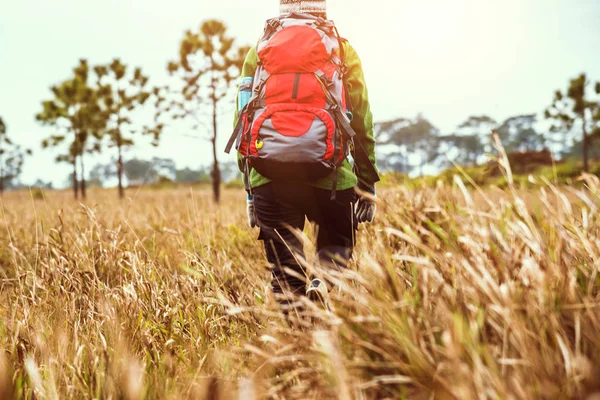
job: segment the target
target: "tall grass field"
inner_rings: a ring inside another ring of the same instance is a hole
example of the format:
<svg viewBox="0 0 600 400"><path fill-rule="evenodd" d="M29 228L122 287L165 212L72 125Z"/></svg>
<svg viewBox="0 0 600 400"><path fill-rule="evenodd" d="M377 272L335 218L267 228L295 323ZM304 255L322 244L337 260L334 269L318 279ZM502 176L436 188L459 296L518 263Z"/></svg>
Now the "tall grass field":
<svg viewBox="0 0 600 400"><path fill-rule="evenodd" d="M376 223L360 227L353 261L346 271L329 276L337 284L331 295L331 312L300 299L309 318L300 315L284 320L269 290L270 274L257 232L246 225L244 191L235 189L225 191L221 205L214 205L208 189L130 190L124 202L111 190L91 190L85 203L72 200L70 192L17 192L5 194L0 203L0 399L527 399L600 399L600 180L589 174L572 186L556 186L547 180L534 180L527 190L512 186L508 170L508 185L502 189L472 187L465 176L457 176L453 182L421 187L392 186L379 190ZM306 269L320 272L311 253L313 232L308 228L303 234L306 239Z"/></svg>

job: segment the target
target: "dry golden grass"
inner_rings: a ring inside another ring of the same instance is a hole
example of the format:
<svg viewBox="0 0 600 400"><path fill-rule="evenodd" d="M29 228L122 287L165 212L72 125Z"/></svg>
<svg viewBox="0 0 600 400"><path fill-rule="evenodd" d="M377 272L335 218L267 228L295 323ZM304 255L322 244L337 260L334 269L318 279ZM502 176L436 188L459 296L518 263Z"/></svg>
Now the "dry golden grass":
<svg viewBox="0 0 600 400"><path fill-rule="evenodd" d="M482 399L585 398L600 390L600 274L600 184L595 177L587 177L587 188L556 188L546 184L528 192L466 191L460 184L430 188L391 188L381 191L377 223L360 229L354 262L346 273L334 277L339 285L332 295L333 313L314 310L315 328L291 329L279 314L268 290L269 275L257 234L246 226L242 191L226 191L221 206L212 205L209 192L187 190L130 192L127 200L119 203L113 191L92 191L85 205L70 200L70 193L51 192L45 199L35 199L27 192L6 194L0 206L0 398L34 398L170 399L199 398Z"/></svg>

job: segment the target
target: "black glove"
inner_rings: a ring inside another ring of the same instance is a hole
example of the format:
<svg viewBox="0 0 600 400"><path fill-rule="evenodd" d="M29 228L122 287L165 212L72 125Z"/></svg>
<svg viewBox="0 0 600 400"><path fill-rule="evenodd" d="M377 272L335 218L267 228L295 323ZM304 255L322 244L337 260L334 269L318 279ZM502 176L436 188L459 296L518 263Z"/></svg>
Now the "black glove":
<svg viewBox="0 0 600 400"><path fill-rule="evenodd" d="M376 212L376 203L375 201L376 195L374 187L369 187L358 183L359 194L359 198L355 206L355 216L358 223L372 223L374 219Z"/></svg>

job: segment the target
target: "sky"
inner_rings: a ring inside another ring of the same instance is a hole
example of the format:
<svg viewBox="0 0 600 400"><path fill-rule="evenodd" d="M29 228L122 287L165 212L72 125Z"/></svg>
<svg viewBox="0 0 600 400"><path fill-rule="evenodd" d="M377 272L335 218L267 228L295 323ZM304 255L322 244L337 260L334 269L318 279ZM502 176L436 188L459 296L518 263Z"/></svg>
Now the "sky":
<svg viewBox="0 0 600 400"><path fill-rule="evenodd" d="M487 114L500 121L512 115L540 112L550 104L555 90L566 87L569 79L585 71L593 80L600 80L600 0L328 0L328 14L336 23L340 32L356 49L362 60L375 121L382 121L400 117L412 117L421 113L445 133L450 133L470 115ZM107 63L116 57L129 64L142 67L154 86L168 83L166 63L175 58L185 29L197 30L203 20L214 18L223 20L239 44L254 44L262 31L265 20L278 14L278 0L169 0L5 0L0 3L0 112L14 141L34 149L34 156L26 161L22 181L30 184L37 178L63 185L71 168L53 162L60 149L40 149L41 140L54 132L34 121L43 100L51 98L50 86L68 78L80 58L87 58L91 64ZM201 135L197 132L166 131L158 148L151 147L148 139L143 139L125 156L147 158L157 156L175 159L179 167L197 167L211 163L211 151L209 142L183 135ZM232 110L225 108L219 118L220 150L230 134ZM88 159L88 165L109 160L109 153ZM232 160L231 156L220 153L222 161Z"/></svg>

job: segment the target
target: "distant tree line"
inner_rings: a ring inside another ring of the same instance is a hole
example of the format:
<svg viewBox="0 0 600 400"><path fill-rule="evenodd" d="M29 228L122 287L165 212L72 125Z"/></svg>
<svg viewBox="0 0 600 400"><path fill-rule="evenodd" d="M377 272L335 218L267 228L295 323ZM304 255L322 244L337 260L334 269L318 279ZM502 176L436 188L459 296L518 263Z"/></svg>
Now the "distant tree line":
<svg viewBox="0 0 600 400"><path fill-rule="evenodd" d="M589 171L589 157L600 157L600 147L596 141L600 136L600 82L594 84L583 74L571 80L566 92L556 91L552 105L547 108L543 120L539 122L537 114L528 114L513 116L502 122L498 122L488 115L470 116L452 132L441 132L435 125L422 115L412 118L400 118L376 124L376 133L379 151L379 164L382 169L392 170L408 174L423 174L426 168L437 170L448 168L455 163L461 165L474 165L488 161L487 155L493 151L490 138L493 129L497 132L507 153L515 152L538 151L550 148L555 158L583 158L583 171ZM548 129L539 129L545 120L551 124Z"/></svg>
<svg viewBox="0 0 600 400"><path fill-rule="evenodd" d="M451 133L443 133L427 119L422 114L413 119L401 118L375 125L380 153L379 162L381 168L409 174L423 174L426 168L438 170L450 167L455 163L461 165L475 165L485 162L489 153L493 151L490 140L492 130L497 130L507 152L543 149L546 145L546 138L534 129L536 114L513 116L500 124L488 115L470 116Z"/></svg>
<svg viewBox="0 0 600 400"><path fill-rule="evenodd" d="M129 186L140 186L152 184L159 182L190 183L212 183L211 167L202 166L196 169L187 167L183 168L177 168L176 161L169 158L155 157L149 160L134 158L128 160L123 163L123 174ZM89 184L102 187L118 178L118 172L113 161L106 164L98 163L90 170L89 177ZM223 181L228 182L237 179L240 175L236 163L232 162L222 163L220 168ZM70 175L68 179L73 179Z"/></svg>

